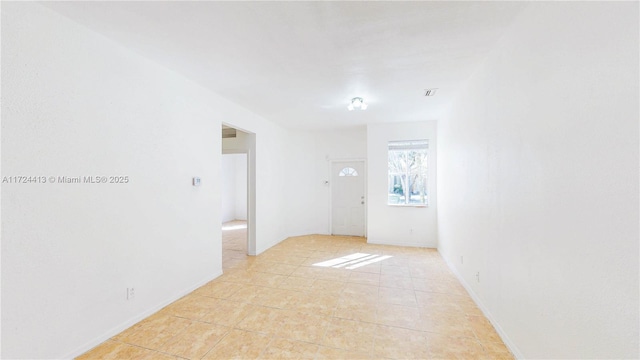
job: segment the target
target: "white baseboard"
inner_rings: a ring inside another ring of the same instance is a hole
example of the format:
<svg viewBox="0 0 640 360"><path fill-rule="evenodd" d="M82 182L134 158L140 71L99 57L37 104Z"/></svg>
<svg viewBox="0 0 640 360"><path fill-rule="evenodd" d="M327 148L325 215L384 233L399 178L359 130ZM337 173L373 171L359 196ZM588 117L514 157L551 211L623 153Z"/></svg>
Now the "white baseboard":
<svg viewBox="0 0 640 360"><path fill-rule="evenodd" d="M453 265L438 249L438 251L445 262L469 294L473 300L493 326L505 344L513 354L516 359L525 359L525 358L517 347L502 328L482 302L478 296Z"/></svg>
<svg viewBox="0 0 640 360"><path fill-rule="evenodd" d="M434 244L428 244L417 242L406 242L404 241L391 243L389 242L374 240L367 238L367 243L370 244L380 245L401 246L411 247L432 248L436 248L438 247Z"/></svg>
<svg viewBox="0 0 640 360"><path fill-rule="evenodd" d="M72 359L83 354L116 335L134 325L140 321L155 313L168 305L223 274L221 269L212 276L209 276L205 279L180 291L157 305L110 329L103 334L84 344L61 358L65 359Z"/></svg>

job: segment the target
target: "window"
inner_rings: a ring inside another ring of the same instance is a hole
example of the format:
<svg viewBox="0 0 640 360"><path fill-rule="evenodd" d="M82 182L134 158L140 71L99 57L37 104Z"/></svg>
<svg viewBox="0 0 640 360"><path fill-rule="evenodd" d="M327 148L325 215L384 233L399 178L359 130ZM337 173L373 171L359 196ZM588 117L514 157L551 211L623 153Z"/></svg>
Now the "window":
<svg viewBox="0 0 640 360"><path fill-rule="evenodd" d="M345 167L339 172L339 176L358 176L358 175L357 171L353 168L349 167Z"/></svg>
<svg viewBox="0 0 640 360"><path fill-rule="evenodd" d="M388 204L393 205L416 206L425 206L428 204L427 183L427 178L428 140L412 140L410 141L391 141L388 145Z"/></svg>

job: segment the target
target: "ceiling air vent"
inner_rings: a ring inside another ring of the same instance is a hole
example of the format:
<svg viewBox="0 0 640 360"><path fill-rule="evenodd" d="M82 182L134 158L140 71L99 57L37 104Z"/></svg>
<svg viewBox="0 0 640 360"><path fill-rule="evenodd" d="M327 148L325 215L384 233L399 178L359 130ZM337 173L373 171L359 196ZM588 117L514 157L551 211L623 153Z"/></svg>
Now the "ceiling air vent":
<svg viewBox="0 0 640 360"><path fill-rule="evenodd" d="M424 96L428 97L433 96L435 95L438 90L438 88L433 88L431 89L425 89L424 94Z"/></svg>

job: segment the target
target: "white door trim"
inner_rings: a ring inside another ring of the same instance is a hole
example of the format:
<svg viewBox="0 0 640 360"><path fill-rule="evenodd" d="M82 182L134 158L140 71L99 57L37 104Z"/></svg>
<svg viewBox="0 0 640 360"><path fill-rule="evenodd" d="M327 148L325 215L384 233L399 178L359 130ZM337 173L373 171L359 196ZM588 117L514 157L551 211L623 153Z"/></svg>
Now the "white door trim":
<svg viewBox="0 0 640 360"><path fill-rule="evenodd" d="M363 192L365 195L364 222L364 237L367 238L368 210L368 198L367 193L368 187L367 174L368 172L366 159L360 158L348 158L344 159L329 159L328 164L328 181L329 185L328 200L329 207L328 218L328 232L330 236L333 232L332 215L332 200L333 190L332 171L334 163L358 162L362 162L364 170L363 178L364 182L364 187Z"/></svg>

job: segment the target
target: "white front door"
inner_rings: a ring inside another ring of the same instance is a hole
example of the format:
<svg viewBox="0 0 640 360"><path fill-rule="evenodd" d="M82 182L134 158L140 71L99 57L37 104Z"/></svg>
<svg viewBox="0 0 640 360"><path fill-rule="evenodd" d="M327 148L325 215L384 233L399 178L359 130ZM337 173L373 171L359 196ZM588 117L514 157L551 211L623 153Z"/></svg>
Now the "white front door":
<svg viewBox="0 0 640 360"><path fill-rule="evenodd" d="M331 205L332 203L331 211L332 217L331 221L332 235L364 236L365 232L365 176L364 161L349 161L347 162L333 162L331 170Z"/></svg>

